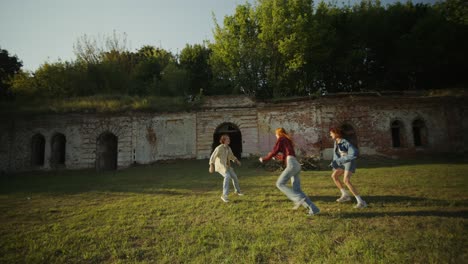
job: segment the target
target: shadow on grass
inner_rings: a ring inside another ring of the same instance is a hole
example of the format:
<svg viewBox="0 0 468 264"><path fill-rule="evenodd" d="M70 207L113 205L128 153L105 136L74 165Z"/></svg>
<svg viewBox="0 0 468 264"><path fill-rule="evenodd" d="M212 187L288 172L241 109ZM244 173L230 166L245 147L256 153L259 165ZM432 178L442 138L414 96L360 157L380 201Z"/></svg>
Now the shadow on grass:
<svg viewBox="0 0 468 264"><path fill-rule="evenodd" d="M32 175L12 175L0 177L0 194L29 193L45 193L54 195L69 194L75 194L89 192L110 192L133 193L173 195L185 195L188 193L194 193L201 194L220 187L220 179L212 179L207 176L202 176L195 179L192 175L183 176L177 175L170 177L154 175L148 175L144 173L132 172L130 176L127 170L124 175L121 172L100 174L92 171L73 172L66 172L62 175L58 174L48 174L43 172Z"/></svg>
<svg viewBox="0 0 468 264"><path fill-rule="evenodd" d="M66 170L25 172L14 174L6 174L0 175L0 194L29 193L70 194L88 192L123 192L176 195L191 193L203 193L207 191L219 190L221 188L222 178L219 174L208 174L208 160L180 160L176 161L142 166L137 166L126 169L110 172L97 172L91 169L83 170ZM241 187L247 189L252 188L274 188L274 181L270 177L276 178L280 172L273 173L262 170L252 169L251 166L259 163L255 159L244 159L241 167L234 167L241 182ZM444 205L449 202L420 198L400 196L371 196L364 198L371 203L424 203ZM420 159L420 162L433 163L441 161L458 164L461 159L454 159L438 157L437 160ZM311 196L312 200L317 200L327 202L335 202L337 197L331 196L321 196L317 197ZM401 165L406 163L399 160L390 160L390 164ZM262 177L267 177L269 182L260 183L252 178L258 178L260 182ZM379 162L377 167L390 166L385 162ZM408 164L413 164L418 162L408 160ZM244 179L250 180L244 183Z"/></svg>
<svg viewBox="0 0 468 264"><path fill-rule="evenodd" d="M358 169L363 168L388 168L405 166L418 165L452 164L468 164L468 155L450 153L442 154L423 154L415 153L414 156L393 158L381 156L372 156L362 155L356 160ZM243 163L248 166L249 169L256 170L267 171L274 174L280 174L283 169L269 170L264 168L275 168L275 166L268 166L260 164L257 159L246 159ZM331 174L331 169L329 165L332 160L326 159L317 162L318 169L314 170L315 169L308 170L303 167L303 171L329 171Z"/></svg>
<svg viewBox="0 0 468 264"><path fill-rule="evenodd" d="M357 164L358 168L375 168L394 167L414 165L423 165L446 164L468 164L468 157L465 155L456 154L452 153L447 153L445 154L417 154L413 157L401 157L394 159L386 157L372 156L362 156L357 160Z"/></svg>
<svg viewBox="0 0 468 264"><path fill-rule="evenodd" d="M436 200L417 197L401 196L390 195L388 196L368 196L362 197L369 203L395 203L416 202L430 202L439 201L441 200ZM330 202L337 203L336 200L340 197L338 196L310 196L310 198L317 201ZM354 201L354 198L351 200ZM349 202L347 203L351 203L353 202Z"/></svg>
<svg viewBox="0 0 468 264"><path fill-rule="evenodd" d="M408 216L429 217L440 217L459 218L468 219L468 210L445 211L429 210L411 211L389 212L366 212L362 210L358 212L346 213L340 213L339 216L346 218L370 218L387 216L391 216L395 217L400 216ZM371 210L371 208L363 210Z"/></svg>
<svg viewBox="0 0 468 264"><path fill-rule="evenodd" d="M445 200L431 199L420 197L401 196L391 195L386 196L367 196L363 197L368 204L375 205L380 207L386 204L397 204L407 206L468 206L468 200L459 200L455 201L449 200ZM339 196L309 196L312 201L318 201L337 204L336 200ZM354 197L351 202L343 203L346 204L350 204L355 203Z"/></svg>

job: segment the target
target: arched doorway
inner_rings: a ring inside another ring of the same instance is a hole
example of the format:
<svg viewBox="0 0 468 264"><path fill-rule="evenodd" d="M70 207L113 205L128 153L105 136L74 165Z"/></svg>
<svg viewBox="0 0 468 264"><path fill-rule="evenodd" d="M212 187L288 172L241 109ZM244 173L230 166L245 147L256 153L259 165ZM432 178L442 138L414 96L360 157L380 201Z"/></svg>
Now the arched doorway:
<svg viewBox="0 0 468 264"><path fill-rule="evenodd" d="M52 138L51 143L51 167L55 167L66 164L65 163L66 139L64 135L60 133L56 133Z"/></svg>
<svg viewBox="0 0 468 264"><path fill-rule="evenodd" d="M117 169L117 157L118 137L113 134L109 132L105 132L100 135L97 140L96 163L96 170L113 170Z"/></svg>
<svg viewBox="0 0 468 264"><path fill-rule="evenodd" d="M32 166L44 166L45 152L45 137L41 134L37 134L32 137L31 146L31 162Z"/></svg>
<svg viewBox="0 0 468 264"><path fill-rule="evenodd" d="M352 125L345 123L341 125L340 128L343 134L343 137L346 139L357 148L358 148L358 141L357 136L355 130Z"/></svg>
<svg viewBox="0 0 468 264"><path fill-rule="evenodd" d="M214 135L213 133L213 138L212 151L220 144L219 142L221 135L225 134L229 135L231 141L230 146L232 150L234 155L239 159L241 159L242 149L242 137L241 133L239 129L235 124L231 123L224 123L222 124L216 128Z"/></svg>
<svg viewBox="0 0 468 264"><path fill-rule="evenodd" d="M391 123L391 130L392 142L392 146L395 148L403 147L404 145L404 136L403 138L404 132L404 126L402 122L398 120L396 120Z"/></svg>
<svg viewBox="0 0 468 264"><path fill-rule="evenodd" d="M417 119L413 121L412 126L413 134L413 138L414 146L418 147L422 147L427 145L427 131L426 126L423 120L419 119Z"/></svg>

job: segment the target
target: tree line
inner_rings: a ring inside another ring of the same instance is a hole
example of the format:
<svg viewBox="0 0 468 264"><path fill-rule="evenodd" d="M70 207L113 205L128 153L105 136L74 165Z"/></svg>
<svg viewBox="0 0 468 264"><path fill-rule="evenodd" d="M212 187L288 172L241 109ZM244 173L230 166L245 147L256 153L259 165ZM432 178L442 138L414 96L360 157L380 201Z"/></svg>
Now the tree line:
<svg viewBox="0 0 468 264"><path fill-rule="evenodd" d="M254 5L249 3L238 5L234 14L225 17L220 25L214 18L214 41L200 44L188 45L178 54L150 45L144 46L135 51L129 51L126 44L126 37L115 33L101 41L85 35L78 39L74 47L76 59L43 64L33 73L21 71L21 61L4 50L0 50L0 98L36 97L62 98L103 94L146 96L184 96L192 98L198 95L245 94L259 98L270 98L311 95L340 92L415 90L462 88L467 86L468 6L461 0L450 0L433 4L396 3L384 6L378 1L364 1L352 6L343 6L322 2L315 5L312 0L257 0Z"/></svg>

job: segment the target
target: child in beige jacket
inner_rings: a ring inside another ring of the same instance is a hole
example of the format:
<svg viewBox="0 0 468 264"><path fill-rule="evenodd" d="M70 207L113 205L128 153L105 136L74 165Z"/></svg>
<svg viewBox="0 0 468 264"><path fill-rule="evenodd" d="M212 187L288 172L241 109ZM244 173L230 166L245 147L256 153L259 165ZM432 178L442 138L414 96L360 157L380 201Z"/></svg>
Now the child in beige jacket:
<svg viewBox="0 0 468 264"><path fill-rule="evenodd" d="M217 147L216 147L211 156L209 162L209 172L212 173L216 171L224 177L223 188L223 193L221 199L225 202L229 202L228 197L230 181L232 179L235 191L238 195L242 196L243 194L240 189L238 178L236 174L231 166L231 161L236 162L240 167L241 163L235 156L229 146L230 142L230 138L227 134L221 135L220 142L221 144Z"/></svg>

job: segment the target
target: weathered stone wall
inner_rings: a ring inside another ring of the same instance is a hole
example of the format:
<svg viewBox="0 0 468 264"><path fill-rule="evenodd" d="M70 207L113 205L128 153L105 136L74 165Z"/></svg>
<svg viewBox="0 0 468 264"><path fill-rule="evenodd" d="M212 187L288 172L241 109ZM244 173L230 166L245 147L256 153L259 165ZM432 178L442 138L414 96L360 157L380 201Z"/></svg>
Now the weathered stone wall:
<svg viewBox="0 0 468 264"><path fill-rule="evenodd" d="M8 151L10 155L7 170L40 169L50 169L51 138L56 134L60 133L71 137L80 135L77 130L77 124L75 118L65 118L58 116L48 116L46 117L31 117L23 119L18 119L11 123L10 127L8 128L9 140ZM32 168L31 161L31 151L32 137L37 134L41 134L45 139L45 153L44 166L37 168ZM66 145L66 161L67 167L72 168L79 167L81 143L73 140L67 140Z"/></svg>
<svg viewBox="0 0 468 264"><path fill-rule="evenodd" d="M212 151L213 135L218 127L224 123L231 123L237 126L241 132L242 136L242 156L246 157L252 154L258 153L257 148L258 143L257 138L257 117L254 109L250 109L254 111L248 111L245 109L219 109L215 111L205 111L197 113L197 159L208 158Z"/></svg>
<svg viewBox="0 0 468 264"><path fill-rule="evenodd" d="M32 117L18 119L9 123L4 122L0 128L0 159L0 170L9 171L14 171L36 169L50 169L51 145L51 139L57 132L66 136L66 146L65 167L72 169L96 167L96 160L97 140L101 134L109 132L117 137L117 168L126 167L134 163L150 163L161 159L182 158L196 158L196 138L195 114L166 114L158 116L146 114L124 115L96 115L92 114L74 115L67 115ZM45 165L38 168L31 167L31 141L33 136L39 133L45 137Z"/></svg>
<svg viewBox="0 0 468 264"><path fill-rule="evenodd" d="M50 162L51 152L51 140L54 135L58 133L65 135L66 140L65 149L65 167L73 169L76 168L94 168L96 159L96 141L98 136L104 132L110 132L117 136L118 140L118 156L117 163L119 167L125 167L132 163L131 151L132 147L132 139L131 120L127 117L80 115L49 115L47 116L22 118L17 120L5 131L2 129L2 134L10 134L9 141L9 146L0 148L4 152L5 150L10 153L10 162L3 166L12 171L34 169L49 169L51 166ZM31 164L31 143L32 137L37 134L41 134L45 139L45 156L44 165L39 168L33 168Z"/></svg>
<svg viewBox="0 0 468 264"><path fill-rule="evenodd" d="M328 128L344 123L350 124L355 130L357 135L361 153L371 155L379 154L392 156L413 155L419 153L463 151L462 142L467 130L461 126L461 107L457 104L459 100L451 98L405 98L399 97L395 98L389 97L385 98L361 98L345 97L340 100L336 98L321 101L321 122L323 129L321 138L329 138ZM413 137L413 122L418 119L426 124L428 145L420 147L415 147ZM396 120L400 121L403 125L402 133L403 145L397 148L392 147L391 123ZM333 144L331 140L324 140L324 158L330 158Z"/></svg>
<svg viewBox="0 0 468 264"><path fill-rule="evenodd" d="M134 133L134 148L133 152L135 156L134 159L136 163L142 164L146 164L163 159L188 158L196 158L196 114L192 113L183 113L181 114L145 115L135 116L133 121Z"/></svg>
<svg viewBox="0 0 468 264"><path fill-rule="evenodd" d="M310 101L300 101L298 102L272 104L262 104L258 109L259 146L259 151L264 155L272 149L276 141L275 132L276 128L283 127L287 132L291 134L295 142L295 150L297 155L316 155L320 154L320 149L319 145L321 131L317 107Z"/></svg>
<svg viewBox="0 0 468 264"><path fill-rule="evenodd" d="M244 97L232 97L220 96L208 98L205 102L203 109L197 113L196 118L196 147L198 159L209 158L212 151L213 139L213 135L218 127L225 123L231 123L238 127L242 135L242 156L245 157L258 154L258 140L257 111L254 103L251 99Z"/></svg>
<svg viewBox="0 0 468 264"><path fill-rule="evenodd" d="M96 115L87 118L83 116L77 129L79 133L71 134L70 140L74 142L80 142L80 146L78 151L80 155L76 162L76 167L83 168L94 168L96 165L96 152L97 140L100 135L107 132L114 134L117 138L118 145L117 166L120 167L125 167L131 165L133 162L133 147L134 143L132 139L133 125L132 118L128 116Z"/></svg>
<svg viewBox="0 0 468 264"><path fill-rule="evenodd" d="M0 122L0 173L8 170L11 156L10 153L10 145L11 139L10 141L11 134L13 130L12 125L13 127L14 122L3 121L5 122Z"/></svg>
<svg viewBox="0 0 468 264"><path fill-rule="evenodd" d="M51 168L51 140L56 133L64 134L66 141L65 168L73 169L84 168L95 168L97 157L97 139L104 133L112 133L117 139L117 168L123 168L135 163L146 164L165 159L173 159L208 158L214 146L220 143L214 141L214 136L220 127L229 124L241 133L242 157L264 155L270 151L276 142L274 132L277 127L284 127L294 137L297 155L320 155L327 160L331 158L333 144L329 136L329 127L347 124L353 127L357 136L361 154L394 156L415 155L421 153L468 152L468 107L465 103L466 98L447 97L435 98L426 97L416 98L405 97L353 96L324 96L319 99L300 99L278 102L257 102L245 97L207 97L202 108L195 112L170 113L83 114L49 115L15 118L2 117L0 121L0 171L15 171ZM31 162L32 138L39 133L45 137L45 161L43 166L33 167ZM413 132L413 122L418 119L424 123L427 134L427 145L415 147ZM402 125L401 131L402 145L396 148L392 145L391 123L397 119Z"/></svg>

